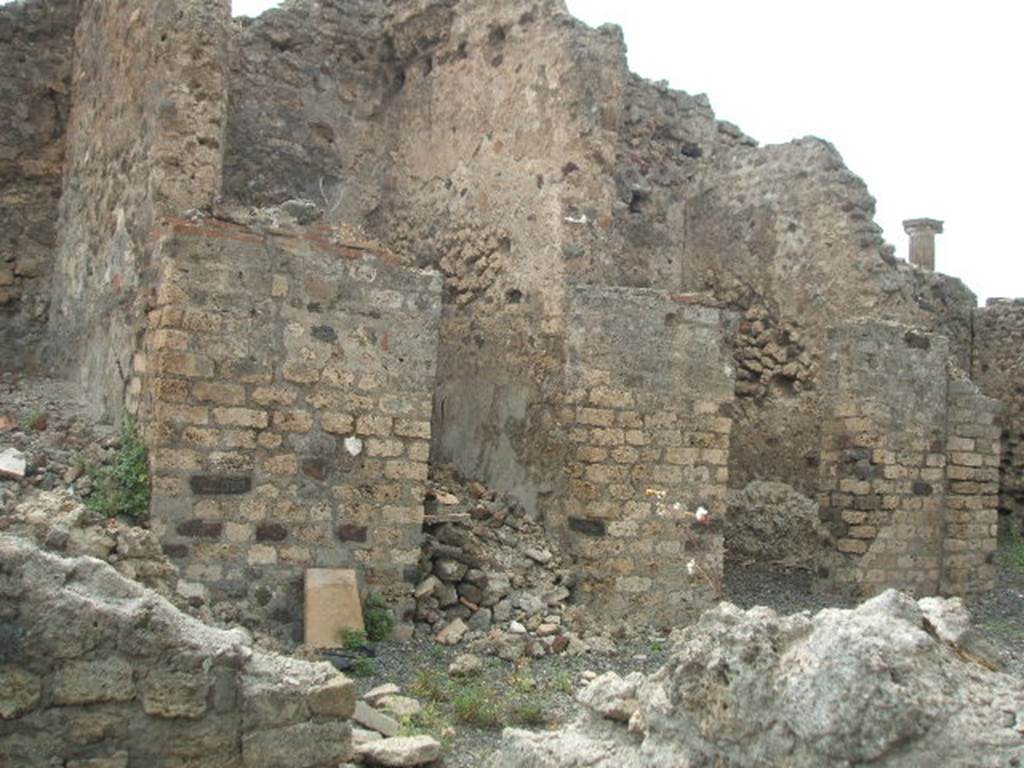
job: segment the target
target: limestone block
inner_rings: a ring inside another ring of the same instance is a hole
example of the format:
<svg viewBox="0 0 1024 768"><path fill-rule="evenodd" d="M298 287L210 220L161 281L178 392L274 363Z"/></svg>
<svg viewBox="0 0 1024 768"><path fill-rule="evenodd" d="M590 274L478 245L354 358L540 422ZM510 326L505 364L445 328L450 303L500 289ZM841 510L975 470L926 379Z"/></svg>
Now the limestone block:
<svg viewBox="0 0 1024 768"><path fill-rule="evenodd" d="M151 717L197 719L205 713L211 684L209 677L200 670L193 671L152 669L142 683L143 709Z"/></svg>
<svg viewBox="0 0 1024 768"><path fill-rule="evenodd" d="M350 629L362 631L364 626L355 571L350 569L307 569L305 576L305 642L314 647L338 647L342 630Z"/></svg>
<svg viewBox="0 0 1024 768"><path fill-rule="evenodd" d="M134 697L134 688L131 665L122 658L113 656L104 659L93 661L76 661L68 663L56 673L53 686L53 700L56 705L87 704L114 701L128 701Z"/></svg>
<svg viewBox="0 0 1024 768"><path fill-rule="evenodd" d="M280 728L257 731L242 738L242 759L245 768L280 768L285 765L294 768L307 768L338 763L348 759L351 754L351 728L347 722L331 721L322 723L308 722L298 723Z"/></svg>
<svg viewBox="0 0 1024 768"><path fill-rule="evenodd" d="M356 690L354 682L343 675L339 675L326 683L311 690L307 699L311 712L315 715L327 716L341 718L347 718L351 716L354 710L356 697Z"/></svg>
<svg viewBox="0 0 1024 768"><path fill-rule="evenodd" d="M441 744L430 736L414 736L390 738L367 742L357 747L357 753L365 760L377 765L398 767L409 766L417 766L432 762L440 758Z"/></svg>

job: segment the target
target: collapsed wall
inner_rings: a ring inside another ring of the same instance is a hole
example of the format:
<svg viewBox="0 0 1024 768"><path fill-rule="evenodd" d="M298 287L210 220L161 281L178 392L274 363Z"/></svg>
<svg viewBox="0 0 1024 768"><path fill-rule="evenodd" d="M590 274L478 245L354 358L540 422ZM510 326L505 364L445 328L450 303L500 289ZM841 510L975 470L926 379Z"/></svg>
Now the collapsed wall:
<svg viewBox="0 0 1024 768"><path fill-rule="evenodd" d="M865 322L835 327L829 334L824 381L831 395L830 410L823 426L819 511L832 538L820 561L819 575L841 590L870 595L892 587L919 595L964 593L990 590L993 584L999 454L998 402L980 394L977 387L949 364L948 339L899 325Z"/></svg>
<svg viewBox="0 0 1024 768"><path fill-rule="evenodd" d="M311 567L357 568L367 589L410 592L417 575L427 464L441 284L437 274L402 267L393 255L324 228L276 228L271 234L220 221L174 222L153 244L161 275L140 369L145 372L141 413L152 452L154 529L188 581L197 582L213 602L248 606L247 619L301 640L303 571Z"/></svg>
<svg viewBox="0 0 1024 768"><path fill-rule="evenodd" d="M64 765L73 768L145 766L217 765L268 768L285 764L305 768L339 763L350 756L351 729L348 720L354 709L355 685L326 663L311 663L258 651L245 631L213 629L182 613L157 594L118 574L106 563L89 557L65 558L46 553L21 538L0 534L0 679L5 693L0 706L0 762L6 765L37 766Z"/></svg>
<svg viewBox="0 0 1024 768"><path fill-rule="evenodd" d="M1024 534L1024 300L990 299L984 308L977 309L974 315L974 341L971 370L971 377L987 396L1000 399L1004 407L1000 417L1002 452L999 479L999 507L1002 522L1008 530Z"/></svg>

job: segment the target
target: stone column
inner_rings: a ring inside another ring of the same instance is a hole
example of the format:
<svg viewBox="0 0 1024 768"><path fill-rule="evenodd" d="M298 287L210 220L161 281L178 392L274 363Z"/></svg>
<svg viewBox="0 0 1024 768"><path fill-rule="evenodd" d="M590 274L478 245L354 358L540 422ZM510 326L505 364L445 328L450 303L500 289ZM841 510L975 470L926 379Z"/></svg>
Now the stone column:
<svg viewBox="0 0 1024 768"><path fill-rule="evenodd" d="M910 237L909 252L909 262L929 271L935 271L935 235L943 232L943 222L938 220L923 218L902 221L905 231Z"/></svg>

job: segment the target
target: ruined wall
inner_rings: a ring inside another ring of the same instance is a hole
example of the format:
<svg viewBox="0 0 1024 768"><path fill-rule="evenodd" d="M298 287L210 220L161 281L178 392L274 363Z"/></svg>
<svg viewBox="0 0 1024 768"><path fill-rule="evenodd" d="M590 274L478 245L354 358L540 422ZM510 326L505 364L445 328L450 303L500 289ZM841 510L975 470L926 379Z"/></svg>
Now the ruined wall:
<svg viewBox="0 0 1024 768"><path fill-rule="evenodd" d="M1024 533L1024 300L992 299L974 314L974 337L971 377L986 395L999 399L1005 407L1000 416L1002 452L1000 475L999 507L1003 524L1009 529Z"/></svg>
<svg viewBox="0 0 1024 768"><path fill-rule="evenodd" d="M66 766L70 768L127 768L133 766L227 765L251 768L334 766L351 755L351 729L347 720L354 710L355 685L324 662L317 664L272 655L255 649L245 631L213 629L178 611L170 603L95 558L59 558L13 536L2 535L0 539L0 680L4 693L0 706L0 763L6 766Z"/></svg>
<svg viewBox="0 0 1024 768"><path fill-rule="evenodd" d="M366 588L400 592L403 580L415 580L422 519L423 483L426 479L440 298L439 276L404 268L390 255L341 238L328 229L281 231L271 235L208 219L194 224L177 223L155 245L161 273L157 307L151 312L143 368L146 378L143 411L154 476L153 526L186 579L206 586L210 600L240 605L239 620L261 622L301 640L302 578L306 567L356 567Z"/></svg>
<svg viewBox="0 0 1024 768"><path fill-rule="evenodd" d="M0 369L38 368L42 358L41 351L49 305L50 282L62 175L65 131L69 108L73 38L77 15L78 0L52 0L30 4L8 4L0 8L0 203L0 329Z"/></svg>
<svg viewBox="0 0 1024 768"><path fill-rule="evenodd" d="M316 201L332 220L361 221L379 203L379 173L386 160L380 125L382 102L393 89L390 67L392 48L384 34L385 7L379 0L351 0L345 3L295 2L269 11L256 20L235 19L232 41L224 180L224 197L248 205L274 205L294 197Z"/></svg>
<svg viewBox="0 0 1024 768"><path fill-rule="evenodd" d="M864 322L839 326L829 333L824 382L832 396L822 435L819 513L831 535L831 543L823 552L820 575L842 590L871 595L891 586L925 596L940 591L962 594L989 589L992 584L991 554L995 547L995 468L998 463L998 446L992 423L998 404L979 395L973 385L948 368L949 345L943 336L923 333L901 325Z"/></svg>
<svg viewBox="0 0 1024 768"><path fill-rule="evenodd" d="M435 414L434 461L454 463L463 473L518 496L529 509L543 508L558 479L559 447L549 440L565 356L565 273L562 242L573 215L569 180L587 156L594 135L611 132L595 86L625 75L620 36L586 30L568 16L559 2L501 4L466 2L456 9L436 4L421 12L410 6L393 21L394 56L403 66L402 88L389 100L388 118L394 144L384 203L368 222L375 232L427 263L436 264L446 278ZM612 42L604 48L580 45L580 37L601 36Z"/></svg>
<svg viewBox="0 0 1024 768"><path fill-rule="evenodd" d="M83 0L77 29L58 242L50 318L49 359L55 370L74 372L106 413L119 413L131 375L131 356L137 347L147 304L148 239L152 229L166 216L210 203L220 186L225 97L226 30L230 12L229 0L187 0L131 2L124 0Z"/></svg>
<svg viewBox="0 0 1024 768"><path fill-rule="evenodd" d="M583 576L581 594L608 615L645 613L666 619L700 607L702 600L719 589L722 569L722 539L719 521L725 514L733 389L731 355L726 339L726 320L719 311L658 290L576 285L570 289L567 318L569 326L565 403L558 416L570 450L559 495L548 511L548 527L568 541ZM705 520L696 520L695 513L702 506L711 516Z"/></svg>

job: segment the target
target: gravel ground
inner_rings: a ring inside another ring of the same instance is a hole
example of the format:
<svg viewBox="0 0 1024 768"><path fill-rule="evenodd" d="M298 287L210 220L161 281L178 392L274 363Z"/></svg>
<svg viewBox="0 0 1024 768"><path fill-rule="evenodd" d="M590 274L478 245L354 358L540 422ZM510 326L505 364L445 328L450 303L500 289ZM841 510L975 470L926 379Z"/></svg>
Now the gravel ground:
<svg viewBox="0 0 1024 768"><path fill-rule="evenodd" d="M529 728L556 727L573 719L580 710L573 697L581 685L583 671L654 672L668 659L667 638L653 633L619 643L619 653L613 656L592 654L548 656L519 667L494 658L484 658L484 672L479 678L456 680L448 677L447 666L462 649L441 646L428 639L378 645L374 676L358 680L361 692L385 682L394 682L428 706L426 716L408 725L410 732L429 731L442 738L448 752L443 765L447 768L479 768L496 747L503 723ZM993 594L967 602L981 636L994 648L1008 673L1024 677L1024 544L1003 541L997 557L997 587ZM815 612L826 607L852 607L854 601L812 588L812 573L803 569L750 566L729 568L725 586L730 600L743 608L766 605L782 613L805 611ZM504 713L501 724L484 727L461 720L453 702L471 686L486 690L499 709L516 701L539 702L547 719L546 724L516 723L514 714Z"/></svg>

